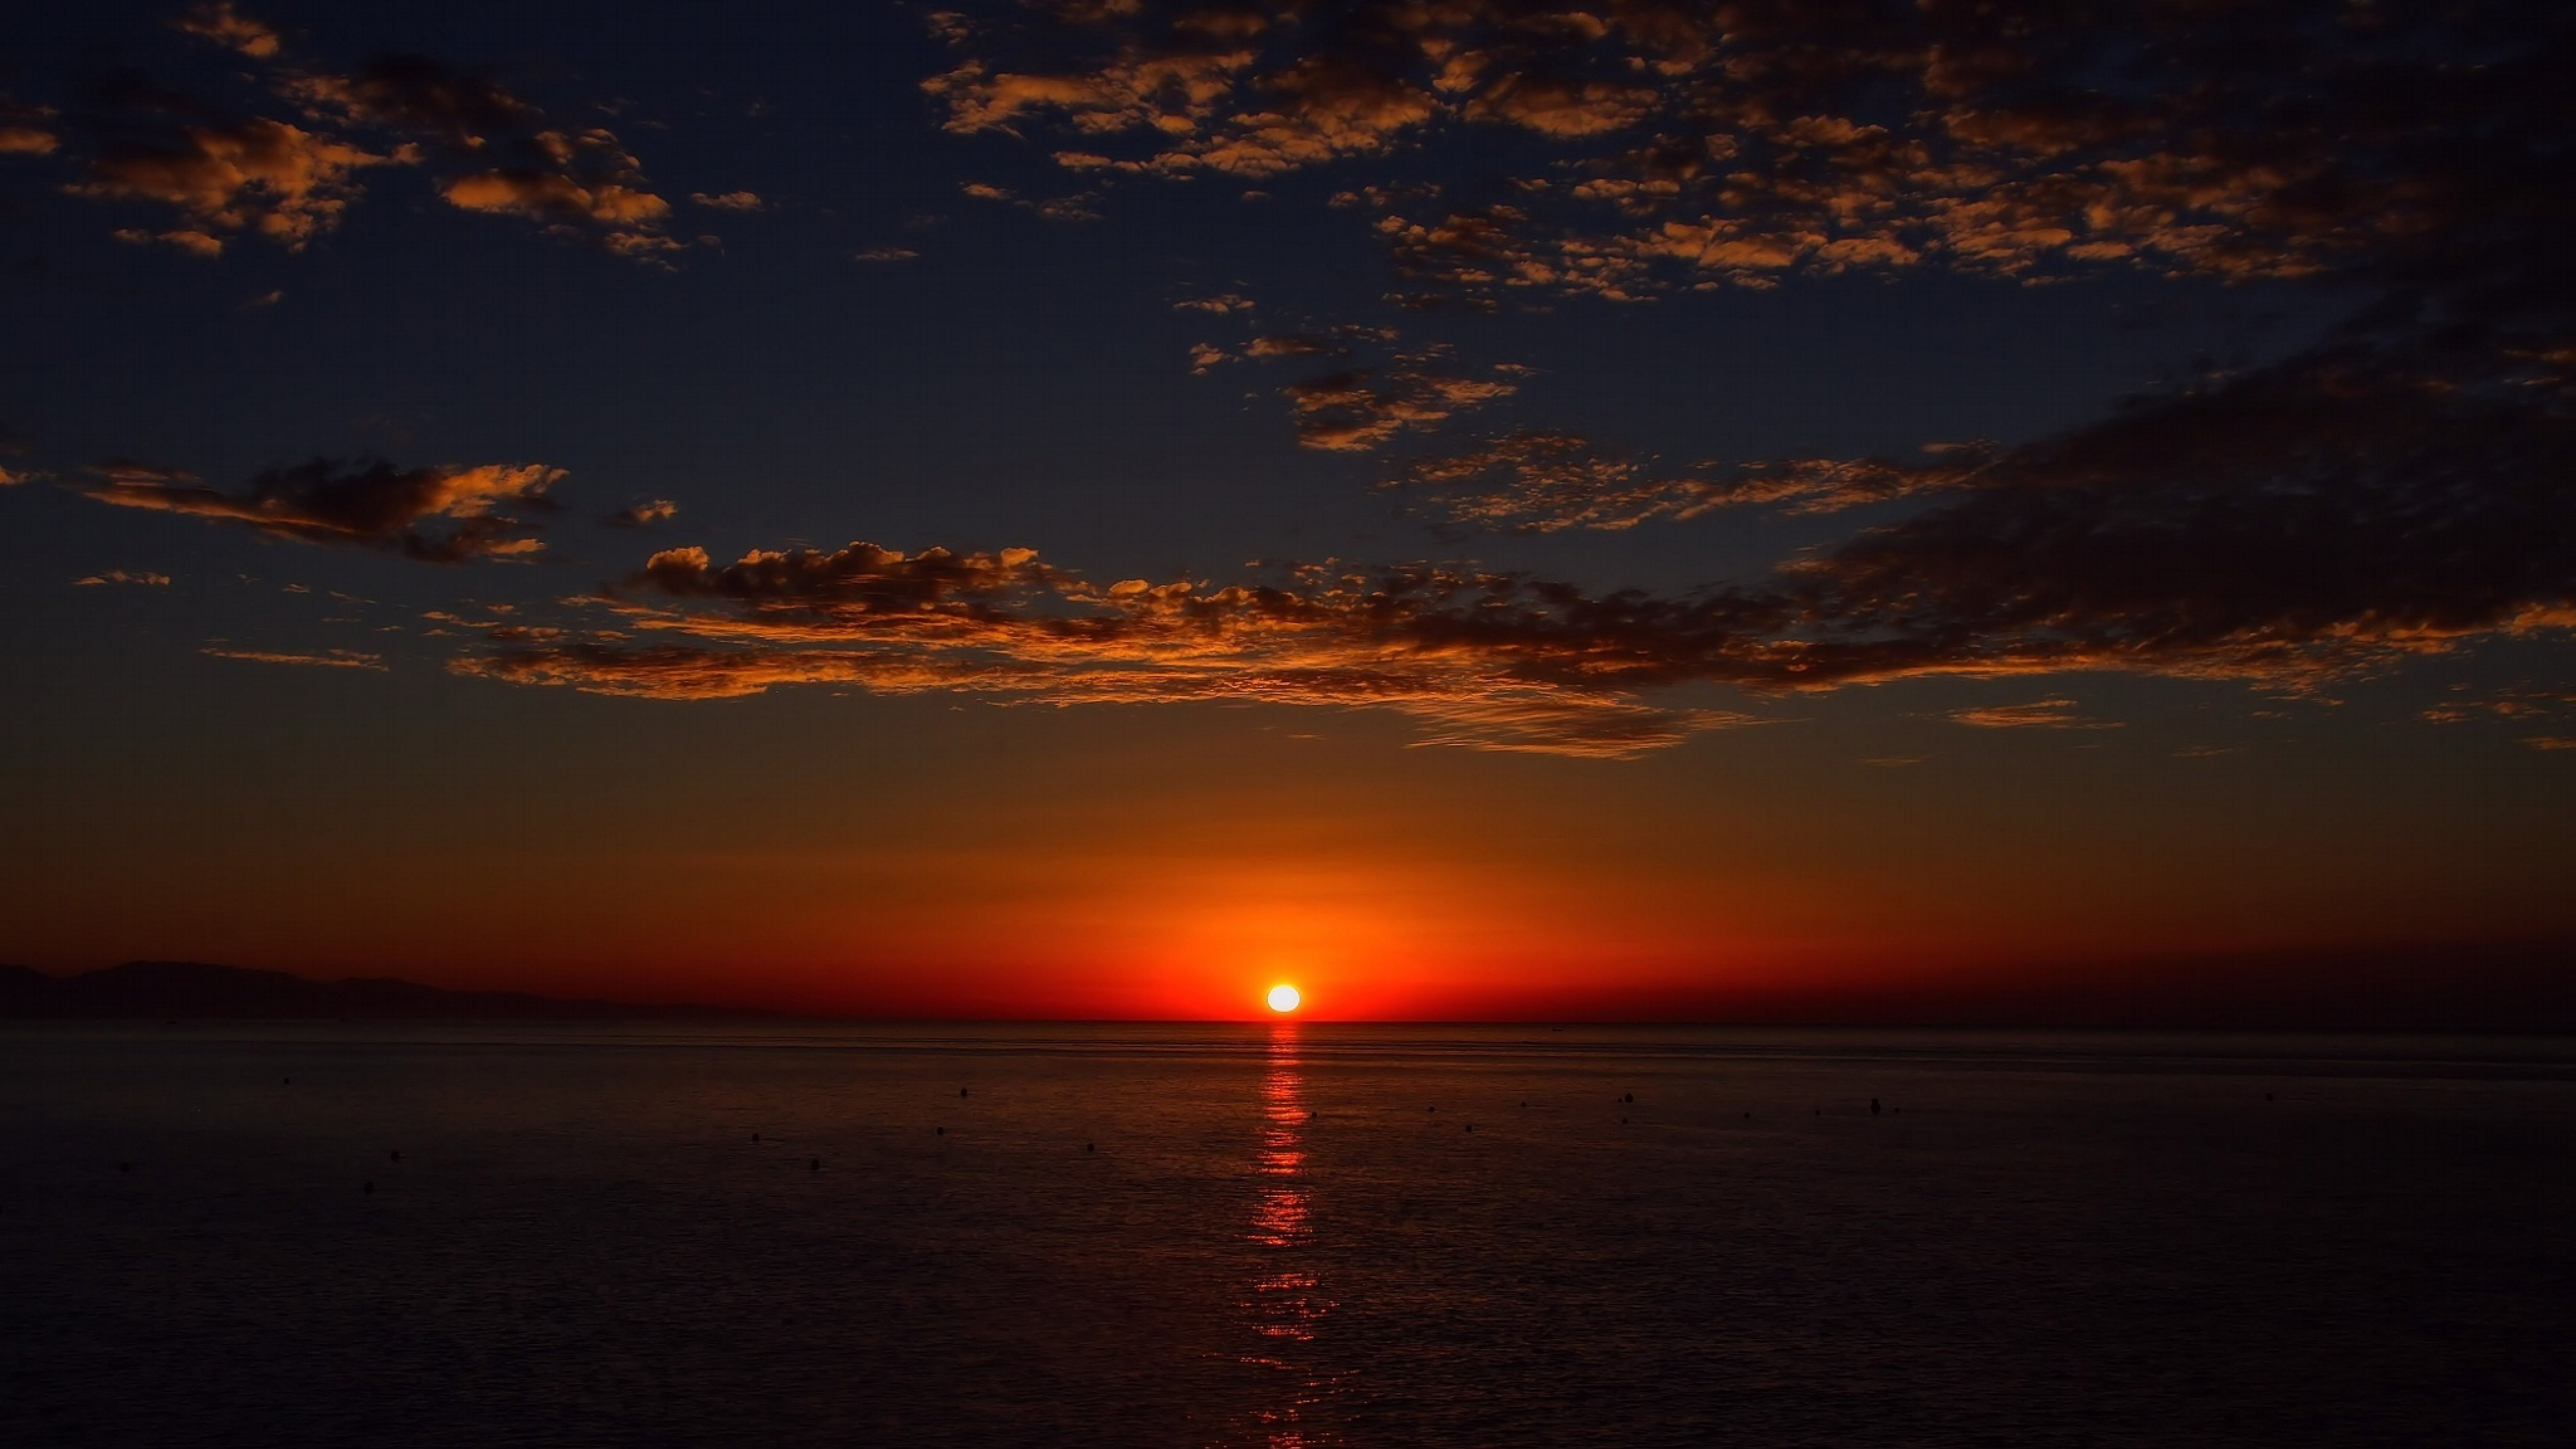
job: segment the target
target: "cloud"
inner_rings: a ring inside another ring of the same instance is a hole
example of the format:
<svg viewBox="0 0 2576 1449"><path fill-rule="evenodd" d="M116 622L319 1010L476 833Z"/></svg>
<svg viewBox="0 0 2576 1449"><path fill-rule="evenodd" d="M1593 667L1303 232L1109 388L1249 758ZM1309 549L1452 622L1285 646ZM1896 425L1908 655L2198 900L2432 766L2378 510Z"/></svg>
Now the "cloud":
<svg viewBox="0 0 2576 1449"><path fill-rule="evenodd" d="M442 196L461 209L526 217L624 256L654 262L681 246L660 231L671 210L612 131L552 123L539 107L492 81L420 55L380 55L347 72L314 66L287 55L275 30L223 3L199 6L174 23L181 30L258 62L247 104L221 104L168 89L136 73L118 72L78 120L88 145L82 177L64 190L97 201L156 203L177 212L177 225L120 230L125 239L158 241L206 255L220 254L237 234L250 234L298 251L335 227L363 193L362 174L377 168L424 168ZM23 108L0 108L0 122L29 133L1 149L49 152L58 140L49 129L24 125ZM748 192L709 200L730 206Z"/></svg>
<svg viewBox="0 0 2576 1449"><path fill-rule="evenodd" d="M864 249L855 254L854 259L863 262L878 263L899 262L917 259L920 254L914 249L895 246Z"/></svg>
<svg viewBox="0 0 2576 1449"><path fill-rule="evenodd" d="M550 510L546 491L563 476L562 470L534 464L402 469L380 461L349 465L320 459L262 473L241 494L217 491L176 470L120 461L93 466L94 481L72 484L73 490L103 503L247 525L271 536L313 543L340 543L396 549L419 560L448 563L477 558L526 559L544 552L525 513Z"/></svg>
<svg viewBox="0 0 2576 1449"><path fill-rule="evenodd" d="M2560 635L2576 624L2576 496L2557 481L2576 442L2576 389L2540 381L2451 305L2427 304L2427 316L2379 318L2279 365L2160 399L1983 460L1951 499L1785 568L1786 590L1823 629L1812 664L1819 675L2106 668L2250 678L2288 687L2456 649L2481 637Z"/></svg>
<svg viewBox="0 0 2576 1449"><path fill-rule="evenodd" d="M1673 473L1575 434L1525 426L1507 431L1463 452L1419 457L1405 463L1383 486L1420 498L1420 506L1463 525L1519 532L1551 532L1573 528L1624 530L1652 520L1686 520L1724 508L1766 507L1791 516L1822 514L1975 485L1995 460L1996 450L1985 444L1930 446L1919 460L1814 459L1728 464L1704 463Z"/></svg>
<svg viewBox="0 0 2576 1449"><path fill-rule="evenodd" d="M316 234L335 225L357 190L353 177L363 168L386 164L393 159L331 136L270 119L256 118L234 124L187 127L172 135L150 140L113 140L101 146L88 165L86 179L67 188L73 194L99 200L141 200L161 203L177 210L191 225L160 234L162 239L209 253L222 250L222 233L249 230L290 250L302 250Z"/></svg>
<svg viewBox="0 0 2576 1449"><path fill-rule="evenodd" d="M388 668L380 655L349 650L335 649L319 653L247 649L208 645L199 650L203 654L220 658L286 665L365 670L383 672Z"/></svg>
<svg viewBox="0 0 2576 1449"><path fill-rule="evenodd" d="M2423 235L2482 182L2453 167L2451 139L2470 123L2541 156L2564 124L2554 88L2568 25L2500 2L2369 16L2331 0L2179 13L2156 7L2000 7L1945 3L1808 6L1579 5L1470 0L1424 5L1385 1L1336 8L1330 25L1270 14L1257 25L1212 27L1159 7L957 6L936 25L960 57L925 86L958 133L1071 132L1081 143L1057 158L1107 180L1221 174L1252 179L1319 167L1356 173L1336 195L1377 208L1382 238L1416 280L1457 293L1572 292L1630 299L1701 285L1768 287L1787 276L1932 267L2027 279L2105 266L2240 280L2350 273ZM1498 128L1527 137L1532 159L1498 175L1468 176L1429 210L1408 156L1436 139Z"/></svg>
<svg viewBox="0 0 2576 1449"><path fill-rule="evenodd" d="M647 528L670 519L679 512L677 503L666 499L653 499L613 512L600 521L607 526L636 529Z"/></svg>
<svg viewBox="0 0 2576 1449"><path fill-rule="evenodd" d="M1469 377L1430 366L1427 358L1417 356L1385 370L1352 369L1302 380L1283 389L1292 409L1298 442L1305 447L1327 451L1364 451L1377 448L1405 431L1436 427L1457 413L1513 394L1517 385L1500 379Z"/></svg>
<svg viewBox="0 0 2576 1449"><path fill-rule="evenodd" d="M2115 723L2093 720L2079 714L2075 700L2061 698L2051 698L2022 704L1979 707L1952 711L1947 717L1955 723L1986 728L2106 729L2120 727Z"/></svg>
<svg viewBox="0 0 2576 1449"><path fill-rule="evenodd" d="M245 56L262 60L273 59L280 52L280 38L274 30L262 23L239 14L230 0L216 0L212 3L198 5L172 23L177 29L236 51Z"/></svg>
<svg viewBox="0 0 2576 1449"><path fill-rule="evenodd" d="M173 583L170 575L154 572L114 569L84 577L75 581L75 586L101 586L124 585L166 587Z"/></svg>
<svg viewBox="0 0 2576 1449"><path fill-rule="evenodd" d="M741 212L756 212L765 209L766 202L757 194L744 189L718 194L692 193L691 200L694 204L711 209Z"/></svg>
<svg viewBox="0 0 2576 1449"><path fill-rule="evenodd" d="M668 202L650 190L635 158L624 150L613 133L594 127L577 133L543 129L519 140L517 163L457 176L441 184L441 194L452 205L466 210L517 215L577 232L591 231L612 252L646 259L681 246L657 231L671 211Z"/></svg>
<svg viewBox="0 0 2576 1449"><path fill-rule="evenodd" d="M1044 704L1262 703L1392 710L1416 721L1424 743L1621 759L1670 745L1701 731L1752 722L1744 713L1644 702L1635 689L1674 677L1670 648L1695 632L1705 646L1730 638L1731 603L1684 604L1626 595L1597 600L1546 582L1422 567L1365 574L1310 567L1269 583L1217 586L1186 580L1095 585L1019 549L960 554L937 548L911 554L857 542L837 551L755 551L720 567L700 548L667 549L601 598L617 627L534 647L511 638L451 665L462 674L632 696L686 699L733 697L790 685L831 684L882 693L951 691Z"/></svg>

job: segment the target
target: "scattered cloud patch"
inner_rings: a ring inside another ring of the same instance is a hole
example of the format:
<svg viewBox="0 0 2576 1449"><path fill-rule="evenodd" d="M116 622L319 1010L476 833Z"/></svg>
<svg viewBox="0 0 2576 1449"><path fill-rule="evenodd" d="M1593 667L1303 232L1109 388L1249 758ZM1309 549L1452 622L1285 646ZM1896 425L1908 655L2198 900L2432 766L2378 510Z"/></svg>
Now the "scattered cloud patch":
<svg viewBox="0 0 2576 1449"><path fill-rule="evenodd" d="M679 510L677 503L667 499L653 499L624 508L605 516L601 521L608 526L633 529L648 528L666 521L675 516Z"/></svg>
<svg viewBox="0 0 2576 1449"><path fill-rule="evenodd" d="M172 22L174 27L186 33L228 48L250 58L264 60L276 58L281 48L280 36L267 25L239 14L230 0L215 0L215 3L200 4Z"/></svg>
<svg viewBox="0 0 2576 1449"><path fill-rule="evenodd" d="M460 209L521 216L631 258L656 262L680 245L660 232L671 210L615 135L602 127L564 125L498 83L420 55L379 55L347 71L314 64L288 53L278 32L227 3L200 5L174 22L176 28L255 63L241 82L248 99L216 102L124 72L75 115L79 177L62 188L71 195L105 203L158 205L175 217L168 225L119 228L118 237L214 256L242 237L256 237L297 252L338 226L376 171L427 170L438 194ZM0 150L51 154L63 141L53 128L28 124L23 108L0 106Z"/></svg>

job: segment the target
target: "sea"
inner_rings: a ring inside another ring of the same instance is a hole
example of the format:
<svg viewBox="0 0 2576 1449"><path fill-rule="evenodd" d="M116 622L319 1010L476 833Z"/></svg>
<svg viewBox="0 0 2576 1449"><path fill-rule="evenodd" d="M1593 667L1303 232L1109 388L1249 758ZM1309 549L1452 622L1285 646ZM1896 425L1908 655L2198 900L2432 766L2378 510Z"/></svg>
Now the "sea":
<svg viewBox="0 0 2576 1449"><path fill-rule="evenodd" d="M1190 1025L154 1024L14 1024L0 1029L0 1443L11 1446L1014 1445L1191 1446L2564 1446L2576 1443L2576 1039L2485 1037L1290 1024Z"/></svg>

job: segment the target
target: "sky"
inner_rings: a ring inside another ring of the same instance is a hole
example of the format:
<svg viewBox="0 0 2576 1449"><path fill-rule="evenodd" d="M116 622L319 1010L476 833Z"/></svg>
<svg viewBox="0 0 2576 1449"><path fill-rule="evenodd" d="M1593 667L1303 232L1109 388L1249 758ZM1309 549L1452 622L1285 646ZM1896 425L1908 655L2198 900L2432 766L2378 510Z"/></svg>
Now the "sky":
<svg viewBox="0 0 2576 1449"><path fill-rule="evenodd" d="M58 971L167 958L587 996L891 1016L1237 1018L1292 980L1316 1017L2576 1024L2576 217L2575 18L2544 4L2179 0L2021 7L1924 0L1325 3L125 4L37 11L0 38L0 668L0 958Z"/></svg>

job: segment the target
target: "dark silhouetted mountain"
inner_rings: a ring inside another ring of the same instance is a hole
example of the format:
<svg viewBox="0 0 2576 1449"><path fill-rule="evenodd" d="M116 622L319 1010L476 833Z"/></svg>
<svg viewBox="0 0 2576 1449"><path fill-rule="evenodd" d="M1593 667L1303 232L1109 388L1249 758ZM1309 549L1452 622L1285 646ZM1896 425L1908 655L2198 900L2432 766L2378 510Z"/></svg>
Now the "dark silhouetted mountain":
<svg viewBox="0 0 2576 1449"><path fill-rule="evenodd" d="M523 993L454 991L391 978L356 978L320 982L282 972L189 962L137 961L76 976L57 977L20 966L0 966L0 1018L454 1019L461 1018L580 1019L635 1018L713 1018L758 1015L716 1007L636 1004L551 998Z"/></svg>

